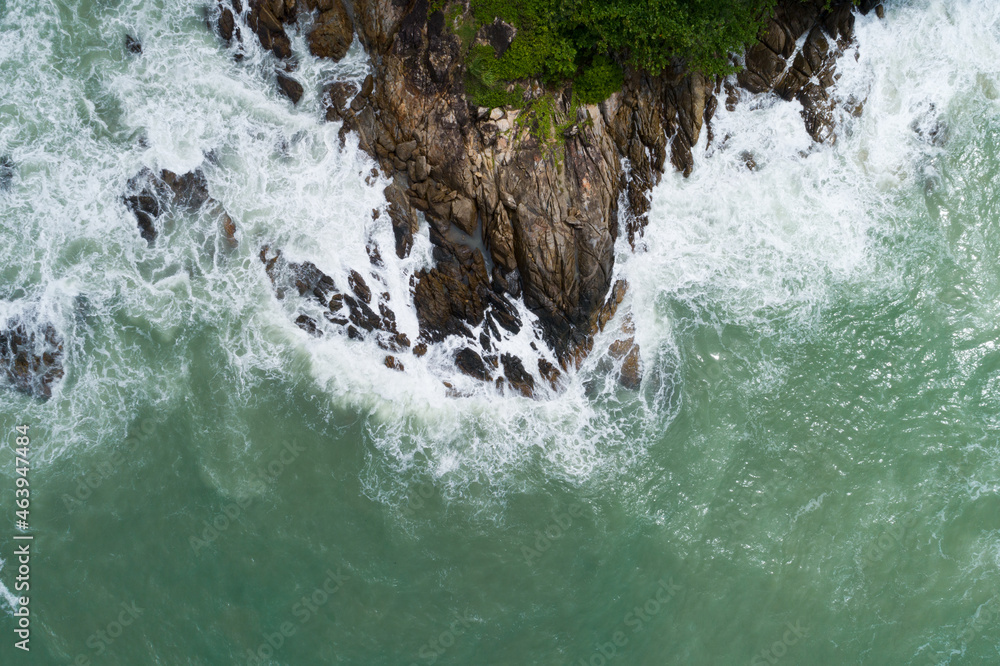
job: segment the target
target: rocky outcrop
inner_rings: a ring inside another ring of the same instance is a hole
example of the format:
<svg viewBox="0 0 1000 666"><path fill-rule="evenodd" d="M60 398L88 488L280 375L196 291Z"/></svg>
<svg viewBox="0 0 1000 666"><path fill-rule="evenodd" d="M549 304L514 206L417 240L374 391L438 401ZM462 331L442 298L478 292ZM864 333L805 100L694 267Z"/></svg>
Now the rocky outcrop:
<svg viewBox="0 0 1000 666"><path fill-rule="evenodd" d="M47 399L51 397L54 384L64 376L63 361L63 341L51 324L32 326L22 320L10 319L0 329L0 366L8 384L17 390L42 399Z"/></svg>
<svg viewBox="0 0 1000 666"><path fill-rule="evenodd" d="M545 91L538 81L524 81L526 108L477 108L466 98L464 45L447 24L445 16L462 18L469 7L454 0L432 12L427 0L353 0L346 11L339 0L309 0L297 8L317 12L308 42L314 55L341 58L355 30L375 69L359 90L352 81L334 82L324 93L328 120L343 121L342 132L353 132L391 181L386 191L399 257L408 255L422 214L430 225L436 266L417 275L414 296L420 328L419 347L455 335L470 341L455 360L462 372L489 382L501 371L511 388L531 394L536 377L555 383L559 371L542 357L529 373L523 360L493 353L501 328L514 331L522 326L512 302L521 298L537 318L563 369L579 363L624 298L625 283L612 287L615 242L621 232L634 244L646 224L649 192L668 166L689 175L704 132L712 143L712 122L722 98L729 109L738 104L743 93L772 93L801 104L805 127L817 142L835 141L833 87L837 60L853 39L854 13L849 1L781 0L757 43L747 51L744 71L725 81L686 72L680 63L657 76L627 71L624 88L600 105L577 106L569 89ZM251 1L246 23L278 58L288 59L286 26L297 14L294 0ZM609 354L620 362L622 384L635 388L641 380L641 358L633 334L614 342ZM482 27L474 39L501 54L516 36L515 28L499 20ZM229 21L223 7L218 29L225 39L238 35L239 21ZM454 229L480 240L487 253L454 241ZM550 113L533 112L531 102L545 95ZM626 227L619 230L619 200L627 203ZM860 11L871 11L875 4L865 1Z"/></svg>
<svg viewBox="0 0 1000 666"><path fill-rule="evenodd" d="M353 22L342 0L249 0L245 12L242 0L221 0L217 6L216 23L220 35L228 44L241 43L243 38L240 24L244 23L257 37L263 47L273 52L277 58L286 59L292 55L291 42L285 27L296 21L300 12L315 12L313 27L306 37L310 50L316 56L339 60L346 54L353 40Z"/></svg>
<svg viewBox="0 0 1000 666"><path fill-rule="evenodd" d="M304 305L299 305L295 322L299 327L312 335L320 336L328 329L344 331L350 338L361 339L367 336L372 338L386 351L400 352L410 348L411 342L407 336L397 330L396 315L392 309L388 293L374 294L364 277L355 270L349 274L346 289L340 286L328 275L311 262L288 262L280 252L264 246L258 255L280 301L294 292L312 306L310 312L320 311L323 322L319 321L309 313Z"/></svg>
<svg viewBox="0 0 1000 666"><path fill-rule="evenodd" d="M191 211L211 203L217 208L222 234L230 246L236 246L236 227L231 217L209 195L206 178L200 169L180 175L168 170L162 170L157 174L149 169L143 169L128 181L126 193L123 197L123 202L135 217L141 235L151 246L158 235L157 221L171 206L179 206Z"/></svg>

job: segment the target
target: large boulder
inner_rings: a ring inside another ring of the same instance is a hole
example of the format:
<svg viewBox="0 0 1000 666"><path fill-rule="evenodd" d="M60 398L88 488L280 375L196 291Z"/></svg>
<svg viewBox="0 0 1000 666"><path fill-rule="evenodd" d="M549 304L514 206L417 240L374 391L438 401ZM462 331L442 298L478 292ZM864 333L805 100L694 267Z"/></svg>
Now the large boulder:
<svg viewBox="0 0 1000 666"><path fill-rule="evenodd" d="M345 56L353 40L354 30L353 23L341 0L328 0L329 8L319 14L316 18L315 24L308 36L310 52L318 57L330 58L336 61Z"/></svg>

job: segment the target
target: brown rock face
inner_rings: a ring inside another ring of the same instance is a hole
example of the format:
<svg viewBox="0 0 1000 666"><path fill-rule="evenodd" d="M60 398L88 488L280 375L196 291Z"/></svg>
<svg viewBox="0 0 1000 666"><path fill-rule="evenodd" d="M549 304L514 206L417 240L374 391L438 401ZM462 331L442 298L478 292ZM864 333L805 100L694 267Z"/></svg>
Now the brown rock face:
<svg viewBox="0 0 1000 666"><path fill-rule="evenodd" d="M308 36L310 51L315 56L339 60L345 56L353 40L353 23L341 0L329 0L326 4L330 6L317 16L315 26Z"/></svg>
<svg viewBox="0 0 1000 666"><path fill-rule="evenodd" d="M123 201L128 209L135 215L140 234L151 245L158 235L156 220L174 206L179 206L192 211L209 203L213 203L220 218L223 235L231 246L235 246L237 242L235 237L236 227L231 217L210 197L204 173L199 169L180 175L164 169L157 174L148 169L143 169L128 181L126 193L123 197Z"/></svg>
<svg viewBox="0 0 1000 666"><path fill-rule="evenodd" d="M585 342L593 316L609 287L617 225L617 188L622 175L617 152L597 107L581 110L573 119L579 130L562 145L538 140L554 128L531 128L532 121L518 124L512 114L474 119L464 95L464 66L459 39L445 29L443 13L429 13L425 0L409 4L372 0L352 3L358 34L376 64L373 91L354 102L345 122L360 135L362 147L377 158L407 196L389 195L398 251L407 252L415 225L407 205L424 212L442 240L451 224L470 234L479 227L490 257L476 259L476 253L444 248L438 260L447 264L420 276L416 292L418 312L457 312L457 318L421 317L422 331L432 341L481 320L487 300L480 294L493 291L485 259L494 265L501 292L520 294L544 324L550 342L563 359L573 359ZM494 24L487 32L501 50L511 37L509 26ZM571 107L568 95L559 98L560 112L568 116ZM455 293L456 305L444 307Z"/></svg>
<svg viewBox="0 0 1000 666"><path fill-rule="evenodd" d="M375 69L359 91L349 83L328 89L327 118L344 121L344 131L356 131L361 146L392 180L386 192L399 257L409 254L422 211L430 225L436 266L417 275L414 296L421 335L419 346L458 334L470 342L455 361L465 373L490 381L502 365L504 378L515 390L530 394L536 381L522 360L493 352L501 328L516 331L522 326L510 299L519 297L537 317L564 370L585 356L621 301L625 285L610 294L621 193L629 208L627 238L634 244L646 224L649 190L658 182L667 163L688 175L703 128L712 142L712 122L724 82L685 72L680 64L656 77L627 71L623 90L597 106L576 107L568 89L549 91L559 126L545 125L529 110L476 108L466 99L463 45L445 24L445 11L430 12L427 0L352 0L349 15L338 0L306 0L307 9L320 11L309 40L314 55L341 58L355 29ZM775 14L746 56L746 69L736 78L740 86L752 92L773 92L802 104L805 127L818 142L833 140L832 88L836 60L854 35L851 3L835 0L828 10L825 1L779 0ZM253 0L247 22L265 46L279 53L294 4L284 0ZM497 20L481 29L477 38L501 54L517 36L513 27ZM641 378L640 356L634 341L621 340L622 383L635 388ZM552 364L538 358L538 375L555 386L559 373ZM739 90L727 81L725 102L729 109L739 103ZM453 228L480 236L467 246L455 241ZM359 307L354 327L374 326L375 320ZM451 1L445 9L468 12L468 4ZM807 35L804 47L796 53L796 41Z"/></svg>
<svg viewBox="0 0 1000 666"><path fill-rule="evenodd" d="M279 90L295 104L299 102L304 92L302 84L294 78L279 71L276 75Z"/></svg>
<svg viewBox="0 0 1000 666"><path fill-rule="evenodd" d="M51 397L53 385L64 376L63 363L63 342L53 326L47 324L39 331L29 330L24 321L10 320L0 330L0 365L9 385L20 391L45 400Z"/></svg>

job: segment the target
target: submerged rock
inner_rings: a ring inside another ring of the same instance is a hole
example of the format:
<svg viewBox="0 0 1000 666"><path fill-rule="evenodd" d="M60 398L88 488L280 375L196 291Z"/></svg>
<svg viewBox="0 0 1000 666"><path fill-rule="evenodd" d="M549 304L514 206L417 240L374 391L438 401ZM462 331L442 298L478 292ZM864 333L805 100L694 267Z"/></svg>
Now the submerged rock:
<svg viewBox="0 0 1000 666"><path fill-rule="evenodd" d="M16 171L16 166L12 159L9 155L0 156L0 191L9 191Z"/></svg>
<svg viewBox="0 0 1000 666"><path fill-rule="evenodd" d="M127 51L132 54L137 55L142 54L142 45L138 39L129 34L126 34L125 39L125 46Z"/></svg>
<svg viewBox="0 0 1000 666"><path fill-rule="evenodd" d="M54 384L64 376L63 360L63 341L51 324L46 324L38 328L30 328L25 322L17 320L8 320L0 330L0 365L9 384L19 391L44 399L50 398Z"/></svg>

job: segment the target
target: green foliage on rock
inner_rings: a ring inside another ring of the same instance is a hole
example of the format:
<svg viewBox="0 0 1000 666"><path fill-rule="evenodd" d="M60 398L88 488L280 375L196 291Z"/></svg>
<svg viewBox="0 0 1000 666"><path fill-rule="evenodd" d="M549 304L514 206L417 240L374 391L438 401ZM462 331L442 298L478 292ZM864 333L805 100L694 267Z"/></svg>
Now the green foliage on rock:
<svg viewBox="0 0 1000 666"><path fill-rule="evenodd" d="M432 11L445 11L450 26L468 47L468 91L473 100L484 106L516 104L513 83L534 77L552 85L571 82L575 96L585 103L598 103L621 87L623 65L656 74L677 63L710 76L729 74L735 69L729 54L739 51L756 36L777 0L469 0L469 13L455 11L461 2L436 0L429 6ZM498 58L491 47L471 44L476 30L498 18L514 26L518 32L508 49Z"/></svg>

